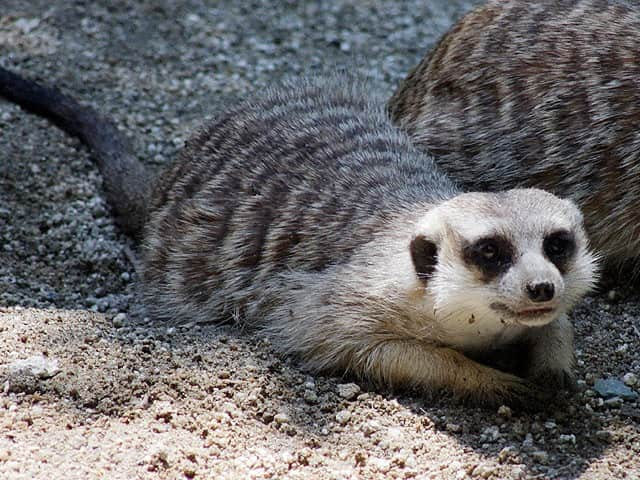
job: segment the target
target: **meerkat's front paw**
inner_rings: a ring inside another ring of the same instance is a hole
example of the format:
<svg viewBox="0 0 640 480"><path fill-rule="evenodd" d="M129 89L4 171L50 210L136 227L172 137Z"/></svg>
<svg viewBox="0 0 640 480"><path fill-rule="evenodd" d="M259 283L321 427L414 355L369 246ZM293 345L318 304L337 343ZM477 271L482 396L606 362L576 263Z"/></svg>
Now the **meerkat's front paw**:
<svg viewBox="0 0 640 480"><path fill-rule="evenodd" d="M566 315L562 315L554 322L536 330L536 335L530 354L531 359L525 377L541 389L548 392L557 392L561 390L572 390L576 388L576 383L573 371L574 362L573 329Z"/></svg>
<svg viewBox="0 0 640 480"><path fill-rule="evenodd" d="M548 357L540 356L536 357L539 361L534 361L528 369L525 378L541 390L548 392L557 392L563 390L573 391L577 386L573 369L573 355L557 355Z"/></svg>
<svg viewBox="0 0 640 480"><path fill-rule="evenodd" d="M495 374L491 380L482 386L476 391L462 396L463 400L493 408L498 406L505 405L522 408L536 408L540 400L540 392L533 383L526 379L510 374L494 370Z"/></svg>
<svg viewBox="0 0 640 480"><path fill-rule="evenodd" d="M536 372L530 377L530 381L543 391L550 392L556 392L560 390L566 390L572 392L577 391L577 384L574 373L569 369L549 369Z"/></svg>

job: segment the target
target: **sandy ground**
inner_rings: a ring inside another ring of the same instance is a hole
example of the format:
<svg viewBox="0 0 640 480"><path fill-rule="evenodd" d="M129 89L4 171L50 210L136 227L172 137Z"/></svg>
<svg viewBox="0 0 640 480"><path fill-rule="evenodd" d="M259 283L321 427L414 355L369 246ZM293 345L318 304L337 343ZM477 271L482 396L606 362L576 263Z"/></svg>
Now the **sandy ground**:
<svg viewBox="0 0 640 480"><path fill-rule="evenodd" d="M625 379L638 392L640 323L639 294L619 288L586 299L571 316L576 326L579 394L537 415L503 408L496 411L461 406L441 397L429 399L369 389L340 378L312 377L278 355L265 340L226 327L198 326L176 318L176 325L157 325L136 302L135 248L114 226L100 194L100 180L85 149L46 122L0 100L0 479L316 478L321 479L425 478L548 478L587 479L640 478L640 408L637 400L604 399L591 387L599 378ZM0 0L0 64L41 80L56 83L111 116L136 139L137 155L155 167L170 161L188 133L221 104L285 77L343 68L355 70L388 93L453 20L477 2L463 1L206 2L202 1L88 1Z"/></svg>

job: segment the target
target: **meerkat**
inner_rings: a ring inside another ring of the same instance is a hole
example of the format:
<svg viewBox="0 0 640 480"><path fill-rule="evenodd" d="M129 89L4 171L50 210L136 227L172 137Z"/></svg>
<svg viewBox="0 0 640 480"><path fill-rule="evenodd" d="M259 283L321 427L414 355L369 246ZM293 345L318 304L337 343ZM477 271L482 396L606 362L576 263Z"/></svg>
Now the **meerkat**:
<svg viewBox="0 0 640 480"><path fill-rule="evenodd" d="M369 88L341 77L300 80L230 107L198 131L187 143L176 163L158 176L152 189L142 188L151 176L131 152L129 144L110 121L55 89L44 87L0 68L0 94L30 110L46 116L91 147L104 177L105 187L120 222L130 235L141 238L142 278L147 306L154 318L206 322L235 319L243 325L262 330L284 354L294 356L311 372L349 373L384 387L413 388L425 392L443 389L477 403L527 402L541 391L567 385L572 376L573 348L572 327L565 314L594 283L595 266L582 225L581 211L571 202L534 188L494 193L463 193L387 119L383 98L365 92ZM490 360L497 352L512 349L511 372L491 367Z"/></svg>
<svg viewBox="0 0 640 480"><path fill-rule="evenodd" d="M601 253L610 270L629 269L640 273L640 181L640 137L637 133L640 114L640 8L636 2L585 0L492 0L463 17L408 75L389 102L389 111L393 121L410 134L416 145L433 154L439 166L465 188L490 191L523 187L541 188L575 201L585 215L585 224L592 246Z"/></svg>

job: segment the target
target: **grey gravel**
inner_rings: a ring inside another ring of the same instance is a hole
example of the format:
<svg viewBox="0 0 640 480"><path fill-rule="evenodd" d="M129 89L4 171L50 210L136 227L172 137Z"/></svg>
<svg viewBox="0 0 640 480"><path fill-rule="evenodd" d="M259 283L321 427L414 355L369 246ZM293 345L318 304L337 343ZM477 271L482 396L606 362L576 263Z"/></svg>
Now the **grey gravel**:
<svg viewBox="0 0 640 480"><path fill-rule="evenodd" d="M309 478L346 479L600 479L640 477L640 404L633 398L614 408L590 388L601 378L624 379L627 373L639 372L640 300L637 291L617 284L612 294L588 297L571 315L576 328L576 375L583 388L574 397L536 413L513 409L490 410L462 406L443 396L426 397L374 389L351 378L311 377L290 361L279 357L268 341L224 326L197 326L182 318L177 325L158 325L144 314L136 287L135 246L118 231L100 194L100 178L81 145L44 121L0 100L0 478L21 479ZM457 17L478 1L442 0L301 2L124 0L72 1L0 0L0 64L41 80L54 82L113 118L133 139L137 156L153 167L165 165L175 156L188 134L223 105L287 77L349 69L387 94ZM42 377L7 368L12 363L33 357L58 361L58 373ZM574 435L575 441L563 442L560 435Z"/></svg>

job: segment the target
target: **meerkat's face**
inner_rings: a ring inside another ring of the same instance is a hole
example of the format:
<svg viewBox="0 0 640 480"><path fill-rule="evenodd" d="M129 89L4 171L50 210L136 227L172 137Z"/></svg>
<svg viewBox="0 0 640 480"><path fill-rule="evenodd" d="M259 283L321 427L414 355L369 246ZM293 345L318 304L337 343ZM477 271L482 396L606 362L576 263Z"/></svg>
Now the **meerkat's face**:
<svg viewBox="0 0 640 480"><path fill-rule="evenodd" d="M461 321L469 331L497 331L508 326L532 327L547 324L566 311L593 286L595 279L595 259L589 251L582 223L582 215L573 203L537 189L523 189L496 193L472 193L460 195L431 210L419 225L410 247L412 260L417 273L425 284L427 297L437 321L459 329Z"/></svg>

